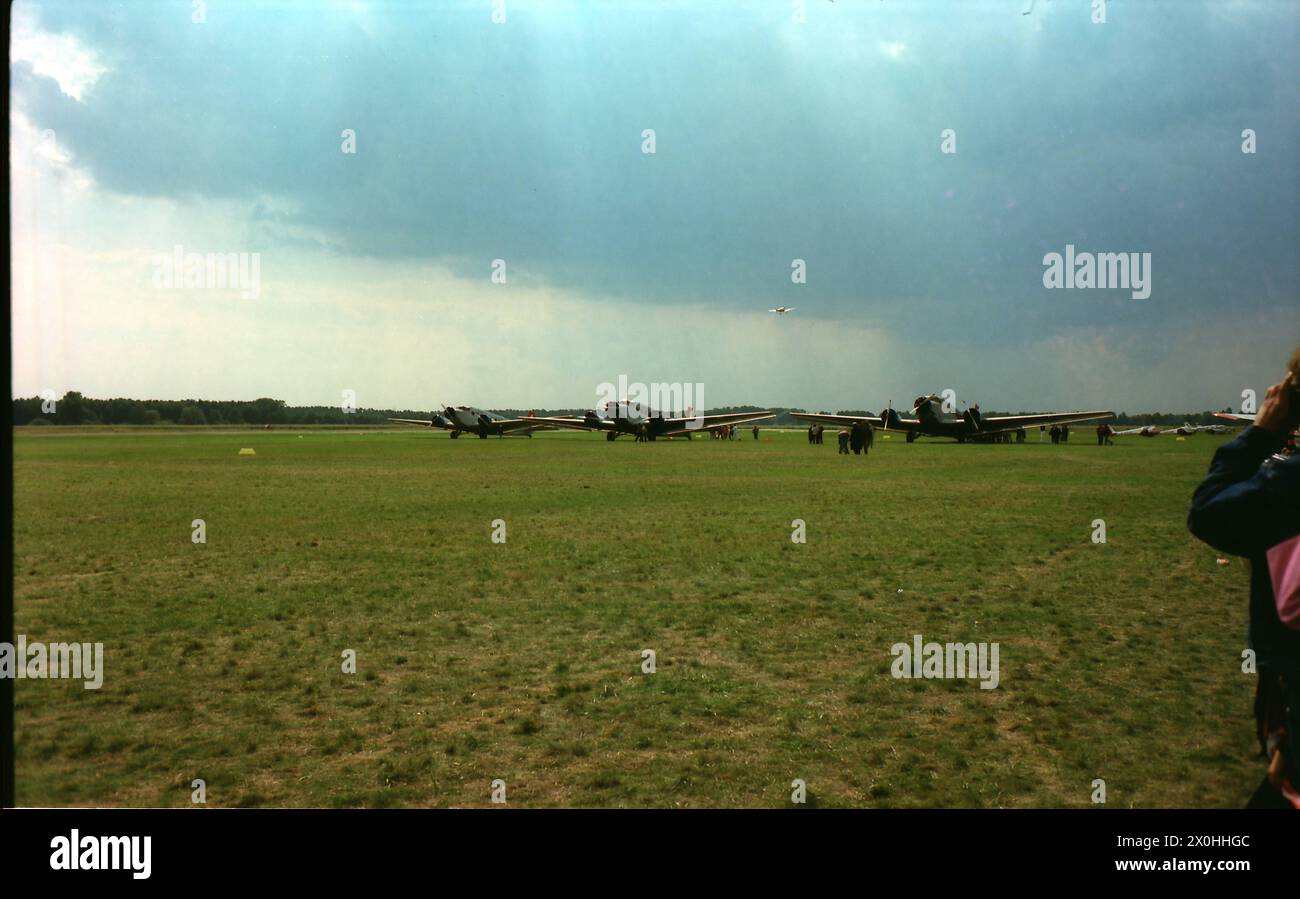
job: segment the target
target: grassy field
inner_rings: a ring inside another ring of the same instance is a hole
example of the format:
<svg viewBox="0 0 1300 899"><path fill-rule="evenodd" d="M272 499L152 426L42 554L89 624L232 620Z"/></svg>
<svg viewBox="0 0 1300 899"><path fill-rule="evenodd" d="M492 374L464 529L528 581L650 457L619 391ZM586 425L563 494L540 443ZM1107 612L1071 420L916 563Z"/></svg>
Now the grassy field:
<svg viewBox="0 0 1300 899"><path fill-rule="evenodd" d="M16 631L31 640L104 642L103 689L55 679L17 682L18 803L26 805L191 805L191 779L204 778L210 806L484 806L498 777L512 806L789 806L792 779L806 780L809 806L1090 806L1094 778L1105 779L1109 806L1241 806L1263 774L1253 754L1252 677L1243 673L1247 568L1239 559L1224 567L1185 530L1186 504L1221 437L1125 439L1102 449L1080 428L1072 444L978 445L881 439L868 460L809 445L800 432L640 445L577 433L487 441L419 431L76 432L19 428L15 433ZM975 680L895 680L889 647L919 634L936 641L1000 643L1000 687L982 691ZM206 521L207 544L190 542L194 518ZM794 518L807 522L807 544L791 543ZM642 674L642 649L656 651L657 672ZM506 521L506 543L490 542L494 518ZM1108 543L1091 541L1096 518L1106 520ZM341 671L345 649L356 650L356 674Z"/></svg>

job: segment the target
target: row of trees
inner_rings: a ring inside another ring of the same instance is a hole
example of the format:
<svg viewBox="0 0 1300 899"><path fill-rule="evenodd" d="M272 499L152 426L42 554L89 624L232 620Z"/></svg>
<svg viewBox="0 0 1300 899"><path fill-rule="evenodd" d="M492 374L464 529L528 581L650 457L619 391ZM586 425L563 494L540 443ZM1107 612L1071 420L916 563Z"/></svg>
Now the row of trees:
<svg viewBox="0 0 1300 899"><path fill-rule="evenodd" d="M99 399L86 397L75 391L69 391L60 400L46 400L39 397L13 399L13 425L43 424L64 425L94 424L111 425L146 425L169 424L192 425L372 425L386 423L388 418L430 419L434 413L426 410L392 410L358 409L354 412L344 412L339 406L289 406L282 400L267 398L246 401ZM1119 414L1116 420L1118 424L1143 425L1211 424L1217 421L1209 411L1194 413L1171 413ZM496 412L509 417L519 417L532 412L543 416L581 415L583 410L502 410ZM788 413L802 409L772 408L777 417L761 426L804 426ZM763 411L755 405L712 409L710 413L747 412ZM864 410L838 410L836 414L877 414ZM986 415L1020 414L987 411Z"/></svg>
<svg viewBox="0 0 1300 899"><path fill-rule="evenodd" d="M238 425L375 424L384 423L388 417L429 418L429 413L408 410L379 410L361 409L346 413L339 407L312 406L290 407L283 400L264 398L248 401L168 400L140 400L125 398L99 399L86 397L75 391L69 391L60 399L50 401L38 397L13 399L13 425L40 424L65 425L91 424L114 425L145 425L168 424L193 425Z"/></svg>

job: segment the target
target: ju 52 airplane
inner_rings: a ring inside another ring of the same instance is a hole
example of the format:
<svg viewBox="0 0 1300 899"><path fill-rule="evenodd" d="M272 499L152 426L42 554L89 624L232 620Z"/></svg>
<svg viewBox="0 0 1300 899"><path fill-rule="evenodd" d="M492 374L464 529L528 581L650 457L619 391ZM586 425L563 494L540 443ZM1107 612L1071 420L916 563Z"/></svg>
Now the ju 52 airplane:
<svg viewBox="0 0 1300 899"><path fill-rule="evenodd" d="M451 439L456 439L463 433L473 433L485 440L489 435L502 436L512 435L532 437L532 430L547 430L546 426L539 427L534 418L510 419L469 406L446 406L441 413L435 414L433 420L388 419L393 422L449 430Z"/></svg>
<svg viewBox="0 0 1300 899"><path fill-rule="evenodd" d="M606 439L612 441L622 434L632 435L645 440L684 435L690 438L693 433L713 430L723 426L748 423L775 417L771 412L745 412L708 415L682 415L657 413L647 405L626 400L605 402L599 411L588 411L583 418L532 418L527 420L543 425L568 429L606 432Z"/></svg>
<svg viewBox="0 0 1300 899"><path fill-rule="evenodd" d="M1111 411L1058 412L1008 416L982 416L977 405L970 405L961 415L944 411L944 401L939 395L917 397L909 418L903 417L891 407L881 412L879 416L833 415L825 413L790 413L794 418L844 427L863 422L885 430L905 431L907 442L911 443L919 436L952 437L960 443L1014 432L1020 429L1100 420L1114 417Z"/></svg>

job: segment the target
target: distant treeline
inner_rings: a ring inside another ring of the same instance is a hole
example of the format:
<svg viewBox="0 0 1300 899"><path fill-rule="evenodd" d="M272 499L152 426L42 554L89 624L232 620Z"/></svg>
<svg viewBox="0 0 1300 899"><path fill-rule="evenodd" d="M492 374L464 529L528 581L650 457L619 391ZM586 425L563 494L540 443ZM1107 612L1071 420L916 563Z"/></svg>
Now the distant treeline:
<svg viewBox="0 0 1300 899"><path fill-rule="evenodd" d="M39 397L13 399L13 425L86 425L368 425L385 424L389 418L432 419L433 410L360 409L345 413L340 406L289 406L283 400L264 398L248 401L101 399L86 397L78 392L71 391L50 405ZM1117 423L1132 425L1210 424L1216 422L1211 411L1180 413L1118 414ZM520 417L530 412L540 416L583 415L584 409L495 409L489 410L507 417ZM803 423L788 414L799 409L765 407L776 414L776 418L759 425L805 427ZM763 411L764 407L751 406L711 408L708 414ZM836 410L835 414L853 415L878 413L862 410ZM986 416L1028 413L984 412Z"/></svg>
<svg viewBox="0 0 1300 899"><path fill-rule="evenodd" d="M429 418L429 413L410 410L382 410L362 409L345 413L341 407L312 406L290 407L282 399L262 398L250 401L168 400L141 400L125 398L94 399L71 390L51 405L39 398L22 398L13 400L13 424L90 425L255 425L358 424L369 425L385 423L388 417Z"/></svg>

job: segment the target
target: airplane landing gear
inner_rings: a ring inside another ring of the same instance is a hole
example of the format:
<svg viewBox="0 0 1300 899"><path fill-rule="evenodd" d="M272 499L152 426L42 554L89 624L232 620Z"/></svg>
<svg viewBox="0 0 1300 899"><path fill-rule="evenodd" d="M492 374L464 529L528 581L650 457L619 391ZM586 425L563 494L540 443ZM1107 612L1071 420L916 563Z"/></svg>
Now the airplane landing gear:
<svg viewBox="0 0 1300 899"><path fill-rule="evenodd" d="M910 444L911 443L915 442L917 436L915 432L909 431L906 436L906 442Z"/></svg>
<svg viewBox="0 0 1300 899"><path fill-rule="evenodd" d="M451 439L457 439L460 435L460 431L453 431L449 434Z"/></svg>
<svg viewBox="0 0 1300 899"><path fill-rule="evenodd" d="M607 441L611 442L615 440L617 436L616 432L612 431L608 431L606 437Z"/></svg>

